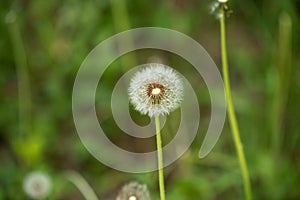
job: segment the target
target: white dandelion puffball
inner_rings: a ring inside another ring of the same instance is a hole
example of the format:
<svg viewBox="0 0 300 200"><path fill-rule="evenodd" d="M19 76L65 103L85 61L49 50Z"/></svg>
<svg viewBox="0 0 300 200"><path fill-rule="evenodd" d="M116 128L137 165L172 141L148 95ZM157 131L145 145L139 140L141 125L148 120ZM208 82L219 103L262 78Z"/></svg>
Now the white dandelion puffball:
<svg viewBox="0 0 300 200"><path fill-rule="evenodd" d="M29 173L25 178L23 182L23 188L25 192L30 198L35 199L42 199L48 196L51 190L52 186L51 180L50 179L48 175L42 172L36 171Z"/></svg>
<svg viewBox="0 0 300 200"><path fill-rule="evenodd" d="M136 73L131 80L128 91L129 95L130 102L132 103L136 110L143 114L148 114L149 117L152 117L156 115L165 115L178 108L183 99L183 86L181 78L177 72L171 68L166 66L162 64L149 64L149 65Z"/></svg>
<svg viewBox="0 0 300 200"><path fill-rule="evenodd" d="M117 200L151 200L149 192L146 185L142 185L137 183L138 182L132 182L128 184L127 184L120 190L119 194L116 199Z"/></svg>

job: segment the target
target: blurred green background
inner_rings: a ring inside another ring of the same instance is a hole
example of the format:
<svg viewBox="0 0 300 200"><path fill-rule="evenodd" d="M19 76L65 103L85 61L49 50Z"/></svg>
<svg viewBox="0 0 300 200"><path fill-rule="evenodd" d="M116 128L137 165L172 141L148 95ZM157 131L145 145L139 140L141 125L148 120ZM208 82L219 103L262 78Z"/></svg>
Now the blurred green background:
<svg viewBox="0 0 300 200"><path fill-rule="evenodd" d="M65 171L74 170L81 174L89 183L101 199L114 199L122 185L133 180L147 184L153 199L159 199L156 172L141 174L130 174L116 171L105 166L88 153L77 135L72 116L71 97L73 84L77 71L87 54L100 42L117 33L131 28L153 26L169 28L179 31L195 39L208 51L221 71L219 28L219 22L210 11L212 1L194 0L167 0L163 1L129 0L46 1L30 0L11 1L2 0L0 7L0 129L0 199L27 199L22 189L22 182L26 174L35 170L41 170L50 174L54 184L50 199L84 199L80 193L64 176ZM264 1L252 0L244 1L232 0L227 4L233 12L227 20L227 32L230 72L234 102L251 179L254 199L300 199L300 163L299 159L300 147L300 89L299 24L300 0L286 0ZM122 74L136 64L143 64L152 59L160 59L163 63L172 66L186 76L196 90L200 104L201 120L198 136L184 156L167 168L165 173L167 198L172 200L227 199L244 199L242 179L230 130L226 121L223 132L217 144L211 153L203 159L198 159L198 152L210 119L210 101L206 86L200 76L196 75L191 65L181 58L171 53L155 50L140 50L123 56L112 64L106 71L100 82L101 86L97 92L97 112L101 123L110 139L123 148L138 152L146 152L154 149L154 137L146 140L132 138L121 132L113 120L110 108L110 96L115 83ZM165 143L172 139L176 131L179 112L175 111L170 116L163 130ZM132 116L142 124L150 120L131 109Z"/></svg>

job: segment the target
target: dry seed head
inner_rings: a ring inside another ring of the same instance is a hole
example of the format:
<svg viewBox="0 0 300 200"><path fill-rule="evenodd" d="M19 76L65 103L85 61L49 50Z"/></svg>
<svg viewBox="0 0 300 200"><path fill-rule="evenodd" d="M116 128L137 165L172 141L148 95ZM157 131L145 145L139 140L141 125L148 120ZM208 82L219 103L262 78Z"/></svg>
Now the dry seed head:
<svg viewBox="0 0 300 200"><path fill-rule="evenodd" d="M149 65L136 73L131 80L128 91L130 101L133 105L135 109L143 114L147 114L150 118L156 115L165 115L178 108L180 104L183 99L183 88L182 81L178 73L173 69L162 64L149 64Z"/></svg>
<svg viewBox="0 0 300 200"><path fill-rule="evenodd" d="M123 186L118 195L116 199L117 200L151 200L149 192L146 185L142 185L137 183L138 182L130 182L130 183Z"/></svg>
<svg viewBox="0 0 300 200"><path fill-rule="evenodd" d="M43 199L48 196L51 190L52 186L51 180L50 179L48 175L42 172L36 171L29 173L25 178L23 182L23 187L24 191L30 198L35 199Z"/></svg>

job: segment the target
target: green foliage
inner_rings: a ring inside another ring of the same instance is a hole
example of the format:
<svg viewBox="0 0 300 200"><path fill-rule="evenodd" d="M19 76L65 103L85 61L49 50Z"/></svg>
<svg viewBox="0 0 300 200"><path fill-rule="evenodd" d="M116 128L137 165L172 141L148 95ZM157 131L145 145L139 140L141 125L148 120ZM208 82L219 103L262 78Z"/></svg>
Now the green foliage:
<svg viewBox="0 0 300 200"><path fill-rule="evenodd" d="M127 17L113 9L123 9L111 6L113 1L77 1L41 1L33 0L12 2L7 0L1 2L0 11L0 162L0 199L27 199L22 189L22 181L26 174L33 170L42 170L49 173L54 182L52 199L81 199L81 194L62 175L65 170L76 170L85 177L100 199L112 199L125 182L135 180L147 184L154 200L159 198L157 173L130 174L114 171L93 158L84 147L77 135L72 116L72 88L77 71L87 54L100 42L122 30L144 26L156 26L169 28L180 31L192 37L205 47L221 70L219 35L219 24L209 12L210 1L170 1L126 0L124 4ZM290 0L282 1L232 1L228 5L234 11L227 20L228 51L232 92L252 185L254 199L300 199L299 125L300 113L299 47L299 2ZM154 138L144 141L127 136L115 125L110 108L110 98L114 85L123 72L131 68L125 63L146 63L151 56L156 56L185 75L196 89L201 109L201 118L199 134L188 152L180 159L165 170L166 198L174 200L223 199L243 199L242 179L227 122L219 140L212 153L200 161L197 156L210 116L210 102L206 87L200 76L196 76L190 64L181 58L171 53L153 50L146 50L124 55L113 63L104 74L97 92L97 113L103 113L98 119L109 132L108 137L122 147L138 152L153 151ZM283 12L290 17L292 25L291 38L280 33L279 22ZM20 97L20 79L29 77L29 92ZM15 41L17 36L24 48L25 60L18 60ZM20 109L29 100L31 104L30 110L25 110L26 116L20 117ZM176 130L178 125L168 121L163 131ZM12 10L16 16L15 22L7 23L7 14ZM163 137L164 141L170 141L175 133L166 133ZM180 113L175 111L169 118L178 119ZM289 53L282 58L277 54L284 51ZM282 44L282 41L291 42L291 46ZM20 32L13 36L12 30ZM132 111L133 118L139 114ZM12 23L18 28L12 29ZM21 125L26 120L26 127ZM115 16L124 17L120 20ZM148 121L147 117L141 120Z"/></svg>

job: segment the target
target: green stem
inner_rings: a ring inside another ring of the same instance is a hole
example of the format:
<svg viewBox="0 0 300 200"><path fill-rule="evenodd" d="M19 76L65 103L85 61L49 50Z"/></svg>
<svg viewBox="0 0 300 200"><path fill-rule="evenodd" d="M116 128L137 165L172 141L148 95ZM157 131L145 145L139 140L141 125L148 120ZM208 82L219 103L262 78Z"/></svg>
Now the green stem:
<svg viewBox="0 0 300 200"><path fill-rule="evenodd" d="M275 66L277 65L278 67L274 69L272 68L273 72L273 76L277 78L274 84L274 79L273 77L271 85L275 85L274 92L272 98L273 102L273 106L271 110L271 123L272 139L273 151L276 156L280 153L282 137L282 130L283 120L287 104L289 94L291 78L292 66L292 21L291 16L285 12L280 15L279 20L278 46L277 58Z"/></svg>
<svg viewBox="0 0 300 200"><path fill-rule="evenodd" d="M225 20L225 13L224 8L221 8L220 26L221 32L221 42L222 60L225 89L227 103L227 107L230 125L231 126L232 134L235 146L238 156L240 166L243 178L245 194L247 200L251 200L252 198L251 187L249 175L247 167L246 159L245 158L243 148L241 141L240 136L238 125L235 114L234 107L232 100L232 98L230 86L230 82L228 68L227 52L226 47L226 41Z"/></svg>
<svg viewBox="0 0 300 200"><path fill-rule="evenodd" d="M165 200L165 196L164 181L163 164L163 160L162 145L161 134L160 130L160 126L159 115L157 115L155 116L156 132L156 139L157 145L158 163L159 181L160 194L161 200Z"/></svg>
<svg viewBox="0 0 300 200"><path fill-rule="evenodd" d="M127 30L129 30L131 26L130 24L130 20L125 1L115 0L111 0L111 5L112 13L115 29L115 31L120 32ZM126 71L128 70L128 67L136 66L137 64L137 59L134 53L132 52L125 56L121 59L123 70ZM120 44L118 48L121 50L125 48L132 49L134 45L134 43L133 38L129 36L126 40L119 41Z"/></svg>
<svg viewBox="0 0 300 200"><path fill-rule="evenodd" d="M19 109L19 122L20 126L19 128L20 136L24 136L30 132L31 119L31 112L30 114L31 109L30 88L30 80L27 67L27 60L24 46L19 27L17 21L17 17L15 11L11 10L7 15L6 21L8 24L9 31L12 43L13 50L16 68L18 84Z"/></svg>

